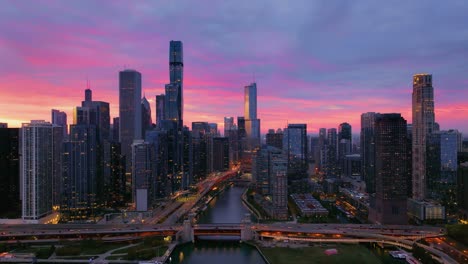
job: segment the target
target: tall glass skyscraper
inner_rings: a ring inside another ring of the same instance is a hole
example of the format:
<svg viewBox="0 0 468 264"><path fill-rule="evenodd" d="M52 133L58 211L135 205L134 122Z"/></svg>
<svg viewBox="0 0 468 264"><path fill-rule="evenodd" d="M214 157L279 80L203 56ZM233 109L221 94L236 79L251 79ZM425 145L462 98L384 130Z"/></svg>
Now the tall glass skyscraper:
<svg viewBox="0 0 468 264"><path fill-rule="evenodd" d="M256 83L252 83L249 85L245 86L244 99L244 115L245 119L249 120L257 119L257 88Z"/></svg>
<svg viewBox="0 0 468 264"><path fill-rule="evenodd" d="M126 156L127 172L131 172L131 156L132 158L131 145L134 139L142 139L141 110L141 75L138 71L127 69L119 73L119 102L120 132L119 134L120 138L122 154Z"/></svg>
<svg viewBox="0 0 468 264"><path fill-rule="evenodd" d="M260 121L257 117L257 88L256 83L252 83L249 85L245 86L244 91L244 111L245 125L247 137L247 150L251 150L256 147L260 145Z"/></svg>
<svg viewBox="0 0 468 264"><path fill-rule="evenodd" d="M361 114L361 131L360 138L362 165L361 173L366 184L366 191L370 194L375 192L375 176L376 178L375 169L375 144L374 139L375 119L381 114L373 112L369 112Z"/></svg>
<svg viewBox="0 0 468 264"><path fill-rule="evenodd" d="M426 168L427 164L426 155L427 143L429 135L434 132L435 115L434 114L434 95L432 83L432 75L428 74L415 74L413 78L412 107L412 129L413 133L412 142L412 165L413 167L412 172L413 184L412 188L413 192L413 199L420 200L425 199L427 195L426 176Z"/></svg>
<svg viewBox="0 0 468 264"><path fill-rule="evenodd" d="M176 98L175 97L176 109L170 116L175 116L178 122L179 126L179 130L181 130L183 126L183 66L184 68L183 61L183 43L180 41L170 41L169 65L170 69L170 84L175 86L177 90L175 94ZM168 109L165 110L168 111Z"/></svg>

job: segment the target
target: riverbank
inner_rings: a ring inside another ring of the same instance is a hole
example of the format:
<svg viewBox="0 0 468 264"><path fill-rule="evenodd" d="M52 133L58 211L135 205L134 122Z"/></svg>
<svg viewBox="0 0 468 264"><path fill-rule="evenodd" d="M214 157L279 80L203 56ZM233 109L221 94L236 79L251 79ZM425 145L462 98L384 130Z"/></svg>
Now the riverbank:
<svg viewBox="0 0 468 264"><path fill-rule="evenodd" d="M250 203L247 198L247 193L249 190L249 188L246 188L243 193L241 197L241 200L242 202L245 206L256 218L259 221L263 220L263 218L261 214L255 207L255 206Z"/></svg>

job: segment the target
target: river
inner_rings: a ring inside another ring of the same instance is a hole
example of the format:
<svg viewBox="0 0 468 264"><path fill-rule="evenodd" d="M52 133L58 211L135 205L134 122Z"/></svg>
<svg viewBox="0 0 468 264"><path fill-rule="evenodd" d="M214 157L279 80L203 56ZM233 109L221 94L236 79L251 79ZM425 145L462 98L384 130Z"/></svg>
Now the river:
<svg viewBox="0 0 468 264"><path fill-rule="evenodd" d="M248 245L240 243L238 239L233 240L213 241L198 241L194 244L190 243L177 247L171 255L172 263L208 264L211 263L234 264L242 263L249 264L260 264L265 263L258 251L254 248ZM244 190L242 187L227 187L225 191L215 198L210 202L207 209L199 216L198 223L240 223L244 218L246 213L249 213L248 209L243 205L240 198Z"/></svg>

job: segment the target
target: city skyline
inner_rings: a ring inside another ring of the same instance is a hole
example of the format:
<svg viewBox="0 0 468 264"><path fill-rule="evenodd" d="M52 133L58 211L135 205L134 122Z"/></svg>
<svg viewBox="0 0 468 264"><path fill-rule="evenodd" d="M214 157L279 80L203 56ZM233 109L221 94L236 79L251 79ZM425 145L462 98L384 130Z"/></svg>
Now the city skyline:
<svg viewBox="0 0 468 264"><path fill-rule="evenodd" d="M84 2L75 4L34 6L23 3L11 3L0 11L2 33L0 54L5 58L0 65L0 97L0 122L9 123L9 127L18 127L24 122L49 118L51 108L66 112L69 119L77 100L81 99L89 78L95 98L109 102L111 117L118 116L118 72L128 67L142 72L142 92L149 100L154 115L154 96L163 93L169 71L167 64L167 41L180 40L185 43L184 124L188 126L195 121L216 122L222 131L224 116L241 116L243 112L243 87L254 80L258 85L258 118L262 120L262 135L270 129L285 128L288 123L306 123L309 133L318 134L319 127L336 128L340 123L349 122L355 131L360 131L360 115L365 112L400 113L411 124L411 107L412 75L425 72L433 75L436 120L444 130L453 128L468 133L468 109L466 105L468 79L463 75L467 67L463 60L467 51L465 45L468 32L463 26L467 20L462 11L467 4L462 2L438 5L434 2L423 7L416 3L401 3L401 9L395 11L370 2L339 5L293 3L288 9L279 2L271 6L215 4L213 9L223 11L202 15L203 5L185 5L186 9L180 10L171 5L163 7L144 4L128 6L118 3L102 6L98 3ZM437 17L428 21L420 21L411 15L417 11L431 14L437 11ZM177 14L185 16L174 25L167 18ZM129 19L114 19L127 10L132 13ZM65 8L70 15L50 15ZM253 25L260 14L266 22ZM26 39L34 39L35 45L26 44ZM143 28L150 25L157 25L149 31ZM244 13L245 21L238 20Z"/></svg>

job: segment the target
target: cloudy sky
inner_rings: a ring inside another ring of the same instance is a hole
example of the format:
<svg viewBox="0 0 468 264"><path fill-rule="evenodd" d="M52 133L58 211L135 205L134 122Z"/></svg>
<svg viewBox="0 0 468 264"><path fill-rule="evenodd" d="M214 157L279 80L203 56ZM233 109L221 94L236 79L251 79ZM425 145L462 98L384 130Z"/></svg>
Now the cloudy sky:
<svg viewBox="0 0 468 264"><path fill-rule="evenodd" d="M0 0L0 122L8 122L12 127L33 119L50 119L50 108L67 111L71 122L73 107L79 105L83 97L87 77L91 82L94 100L110 101L112 117L118 116L118 72L126 67L136 69L143 74L143 92L152 104L154 118L154 96L163 93L164 84L168 82L168 53L170 40L181 40L184 44L184 76L185 124L189 126L192 121L207 121L219 123L222 129L223 116L243 116L243 87L255 79L258 87L258 115L262 122L262 129L285 127L287 123L307 123L309 132L316 133L320 127L332 128L345 121L351 123L356 134L359 130L361 112L399 112L411 123L412 75L416 73L432 73L434 82L436 118L442 129L457 128L468 133L468 0L441 1L375 1L371 0L345 1L271 1L168 1L8 1Z"/></svg>

